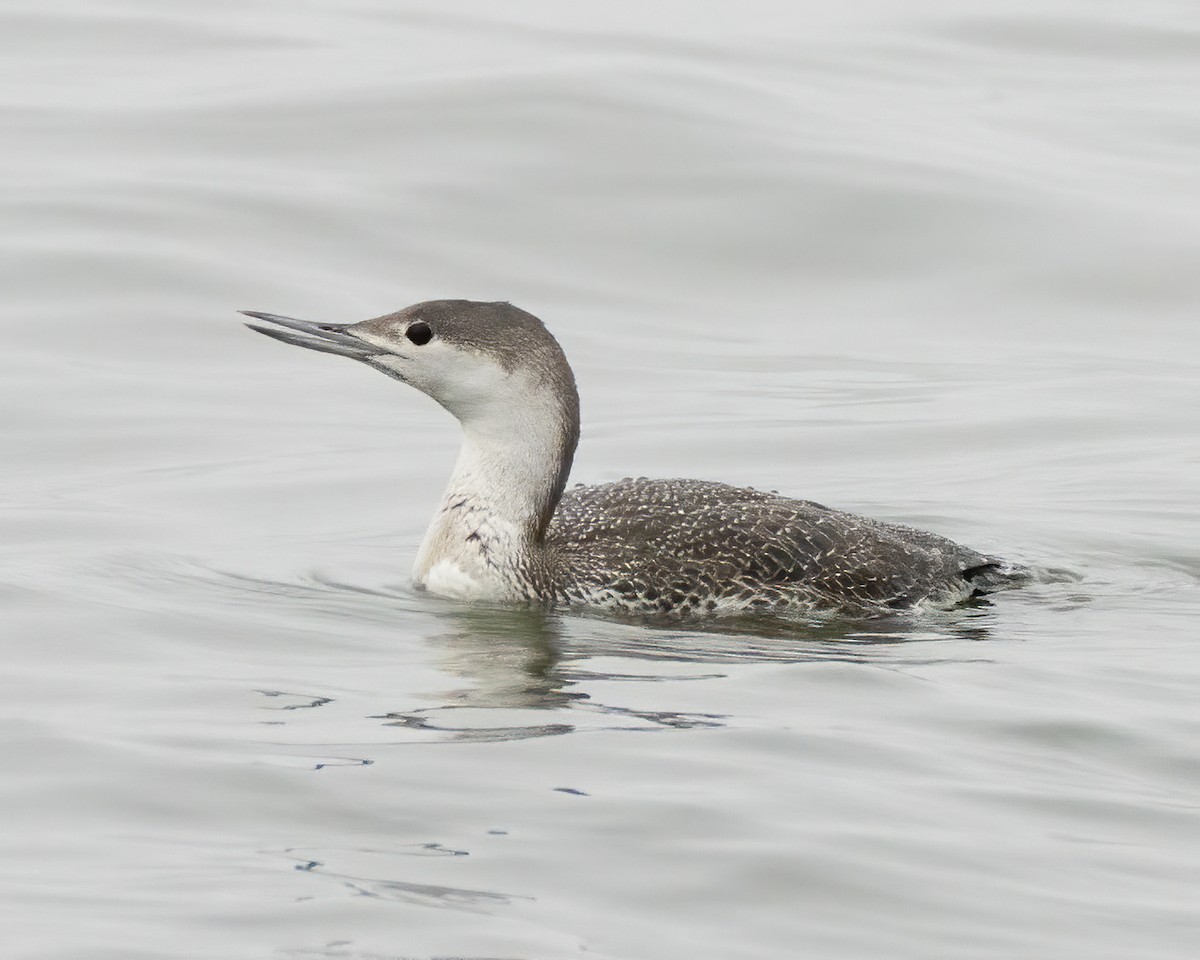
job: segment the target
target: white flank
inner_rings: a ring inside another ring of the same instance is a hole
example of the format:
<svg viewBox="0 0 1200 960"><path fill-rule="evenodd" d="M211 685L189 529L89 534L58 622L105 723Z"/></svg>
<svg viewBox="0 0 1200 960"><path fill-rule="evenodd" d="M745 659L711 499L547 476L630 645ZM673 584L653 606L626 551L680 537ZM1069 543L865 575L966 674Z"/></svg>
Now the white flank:
<svg viewBox="0 0 1200 960"><path fill-rule="evenodd" d="M495 591L484 586L452 560L440 560L432 565L424 577L423 583L430 592L439 596L455 599L466 600L486 599L494 595Z"/></svg>

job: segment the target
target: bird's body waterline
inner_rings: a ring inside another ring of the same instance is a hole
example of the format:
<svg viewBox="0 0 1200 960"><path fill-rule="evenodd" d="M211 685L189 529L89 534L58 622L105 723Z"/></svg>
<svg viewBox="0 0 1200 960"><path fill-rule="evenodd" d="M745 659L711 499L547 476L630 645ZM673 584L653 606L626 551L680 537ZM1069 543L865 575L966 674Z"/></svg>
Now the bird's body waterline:
<svg viewBox="0 0 1200 960"><path fill-rule="evenodd" d="M464 431L461 451L413 566L414 582L435 594L460 599L600 608L618 612L682 617L831 610L867 614L932 605L946 606L989 591L1006 579L1006 564L931 533L842 512L808 501L709 481L632 479L599 485L565 486L579 435L579 403L572 371L556 340L536 317L506 303L431 300L385 316L349 325L315 324L269 314L246 313L273 326L249 326L282 341L359 360L425 392L457 417Z"/></svg>

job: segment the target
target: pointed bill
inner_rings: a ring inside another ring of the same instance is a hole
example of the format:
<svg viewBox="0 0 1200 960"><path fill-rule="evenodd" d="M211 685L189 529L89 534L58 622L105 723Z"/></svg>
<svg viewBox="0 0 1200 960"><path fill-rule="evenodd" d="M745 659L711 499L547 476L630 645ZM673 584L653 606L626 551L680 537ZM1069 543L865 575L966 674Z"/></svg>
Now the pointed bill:
<svg viewBox="0 0 1200 960"><path fill-rule="evenodd" d="M348 332L348 324L319 324L273 314L253 311L239 311L244 315L285 329L279 329L251 323L246 324L250 329L283 342L322 352L348 357L359 360L366 360L382 352Z"/></svg>

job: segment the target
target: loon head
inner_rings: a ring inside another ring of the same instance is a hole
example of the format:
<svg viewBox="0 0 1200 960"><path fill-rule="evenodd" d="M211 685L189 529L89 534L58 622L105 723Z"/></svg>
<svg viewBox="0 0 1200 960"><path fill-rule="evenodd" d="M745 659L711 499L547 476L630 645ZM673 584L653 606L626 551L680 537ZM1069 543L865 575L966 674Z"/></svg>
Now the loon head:
<svg viewBox="0 0 1200 960"><path fill-rule="evenodd" d="M283 342L358 360L410 385L433 398L461 422L465 440L451 485L456 489L471 488L495 501L494 508L505 513L531 540L541 541L565 486L579 436L579 402L574 377L559 344L538 318L505 302L439 300L419 303L383 316L353 324L319 324L271 314L245 311L245 315L272 325L248 324L252 329Z"/></svg>
<svg viewBox="0 0 1200 960"><path fill-rule="evenodd" d="M243 311L244 315L276 326L248 325L251 329L285 342L319 351L354 358L418 389L442 405L467 428L528 427L530 418L565 420L569 430L577 431L578 397L572 372L557 341L538 318L508 303L459 300L438 300L419 303L390 314L352 324L314 323L267 313Z"/></svg>

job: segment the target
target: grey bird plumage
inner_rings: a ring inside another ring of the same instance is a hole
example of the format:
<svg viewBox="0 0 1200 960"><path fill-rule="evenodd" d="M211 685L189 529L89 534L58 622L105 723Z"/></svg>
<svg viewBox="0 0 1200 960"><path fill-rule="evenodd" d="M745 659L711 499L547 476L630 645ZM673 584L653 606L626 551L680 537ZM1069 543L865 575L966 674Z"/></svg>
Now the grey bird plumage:
<svg viewBox="0 0 1200 960"><path fill-rule="evenodd" d="M987 592L1005 581L1006 564L932 533L842 512L809 501L708 481L632 479L592 486L565 487L579 434L579 403L573 375L557 341L537 318L507 303L444 300L425 302L358 324L316 324L259 312L245 314L272 325L247 324L254 330L288 343L359 360L430 395L459 419L465 435L461 453L413 568L417 584L449 597L603 608L621 612L679 617L834 610L860 614L955 603Z"/></svg>

